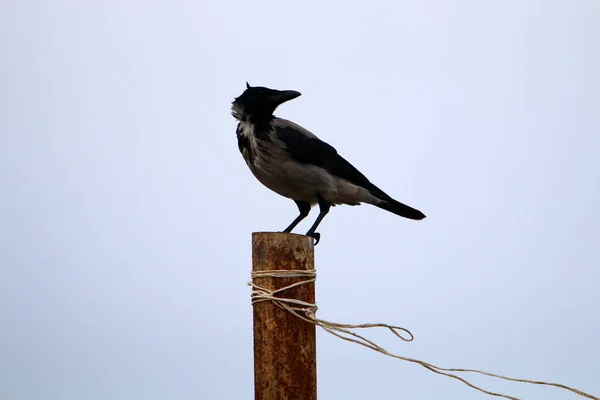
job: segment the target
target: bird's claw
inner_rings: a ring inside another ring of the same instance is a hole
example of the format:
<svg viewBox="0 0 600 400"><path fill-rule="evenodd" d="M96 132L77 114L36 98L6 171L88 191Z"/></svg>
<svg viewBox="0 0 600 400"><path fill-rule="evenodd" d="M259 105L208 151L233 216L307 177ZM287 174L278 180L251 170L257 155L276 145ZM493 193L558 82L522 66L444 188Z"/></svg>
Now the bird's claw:
<svg viewBox="0 0 600 400"><path fill-rule="evenodd" d="M314 233L307 235L314 238L315 239L314 246L315 246L319 243L321 235L317 232L314 232Z"/></svg>
<svg viewBox="0 0 600 400"><path fill-rule="evenodd" d="M305 235L311 237L315 240L314 245L315 246L319 243L321 235L317 232L313 232L315 233L308 233ZM283 231L277 231L280 233L290 233L289 231L285 230Z"/></svg>

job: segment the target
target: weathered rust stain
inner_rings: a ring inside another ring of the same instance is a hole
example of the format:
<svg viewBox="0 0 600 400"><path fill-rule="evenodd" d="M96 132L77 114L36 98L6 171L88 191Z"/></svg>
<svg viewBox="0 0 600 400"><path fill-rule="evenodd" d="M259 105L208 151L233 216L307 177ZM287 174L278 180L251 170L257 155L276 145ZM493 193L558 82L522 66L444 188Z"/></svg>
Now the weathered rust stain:
<svg viewBox="0 0 600 400"><path fill-rule="evenodd" d="M254 305L255 396L255 400L278 400L282 399L299 400L316 400L316 346L314 325L305 322L268 302ZM253 233L253 269L257 271L289 269L305 270L314 268L314 250L311 238L299 235L280 233ZM290 289L279 295L314 303L314 283ZM271 290L287 286L302 278L257 278L256 283Z"/></svg>

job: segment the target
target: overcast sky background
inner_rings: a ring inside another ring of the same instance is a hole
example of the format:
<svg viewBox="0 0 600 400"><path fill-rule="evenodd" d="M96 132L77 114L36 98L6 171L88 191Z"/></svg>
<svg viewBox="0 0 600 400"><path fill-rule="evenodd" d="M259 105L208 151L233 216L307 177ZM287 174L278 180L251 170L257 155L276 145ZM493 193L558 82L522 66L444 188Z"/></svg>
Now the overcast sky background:
<svg viewBox="0 0 600 400"><path fill-rule="evenodd" d="M250 84L302 91L303 96L282 106L276 114L299 123L330 143L383 190L429 215L423 222L405 220L371 206L334 208L321 226L322 241L316 249L319 317L346 323L385 322L409 328L417 337L412 344L401 343L384 334L371 335L392 351L446 367L477 368L511 376L561 382L600 396L600 237L600 3L596 1L370 1L366 2L186 1L2 1L0 9L0 399L13 400L250 399L253 395L252 311L249 298L250 232L281 230L297 215L295 203L270 192L254 179L238 151L230 102ZM419 366L393 360L318 331L318 382L320 399L482 399L487 397L456 381L435 375ZM559 389L525 386L473 377L473 383L527 399L572 399L578 397ZM304 233L317 215L316 210L298 229Z"/></svg>

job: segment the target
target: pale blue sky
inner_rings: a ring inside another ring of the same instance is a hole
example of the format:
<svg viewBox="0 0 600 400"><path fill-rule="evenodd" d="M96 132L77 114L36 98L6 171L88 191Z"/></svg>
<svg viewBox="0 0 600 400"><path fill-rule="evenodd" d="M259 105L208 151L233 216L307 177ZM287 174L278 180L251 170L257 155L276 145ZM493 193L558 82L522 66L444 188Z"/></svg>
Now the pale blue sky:
<svg viewBox="0 0 600 400"><path fill-rule="evenodd" d="M596 1L420 1L254 2L2 1L0 8L0 399L14 400L249 399L253 396L252 332L249 287L251 231L282 230L297 215L295 205L258 184L238 152L230 104L246 83L301 91L303 96L281 107L277 114L303 125L328 142L386 192L428 214L424 222L407 221L370 206L334 208L321 226L322 242L316 249L319 317L340 322L386 322L407 327L417 336L413 344L397 343L384 334L373 336L398 353L447 367L478 368L512 376L556 381L600 395L600 256L599 241L600 215L600 4ZM486 397L459 383L318 332L319 399L481 399ZM577 397L558 389L528 387L476 378L488 388L528 399L571 399ZM304 233L316 216L316 211L298 229Z"/></svg>

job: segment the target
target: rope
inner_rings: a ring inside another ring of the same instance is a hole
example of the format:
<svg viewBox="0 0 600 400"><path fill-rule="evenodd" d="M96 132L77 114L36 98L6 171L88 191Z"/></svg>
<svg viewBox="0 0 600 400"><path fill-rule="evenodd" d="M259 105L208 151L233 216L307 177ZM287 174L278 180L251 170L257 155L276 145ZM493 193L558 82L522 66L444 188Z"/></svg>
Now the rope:
<svg viewBox="0 0 600 400"><path fill-rule="evenodd" d="M510 381L540 385L551 386L567 390L584 397L595 400L600 400L600 398L571 387L562 384L540 381L514 378L473 369L449 368L444 368L419 360L391 353L374 342L355 332L351 329L386 328L403 341L409 342L414 339L413 334L407 329L382 323L362 324L341 324L316 318L316 313L318 308L316 304L294 299L279 297L274 296L295 287L316 282L316 270L279 270L275 271L252 271L251 276L253 280L257 278L307 278L290 285L274 290L267 289L256 284L252 281L247 284L252 287L251 297L252 305L262 302L269 301L278 307L289 312L304 321L320 327L331 334L349 342L353 342L390 357L417 364L435 373L458 380L472 388L489 395L512 400L520 400L519 398L486 390L453 373L454 372L474 373Z"/></svg>

